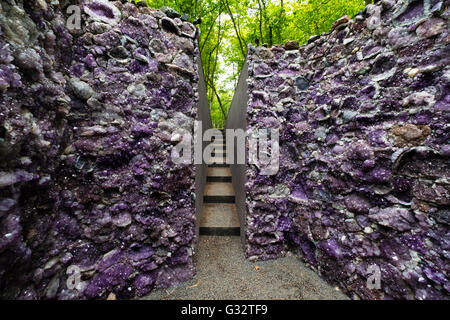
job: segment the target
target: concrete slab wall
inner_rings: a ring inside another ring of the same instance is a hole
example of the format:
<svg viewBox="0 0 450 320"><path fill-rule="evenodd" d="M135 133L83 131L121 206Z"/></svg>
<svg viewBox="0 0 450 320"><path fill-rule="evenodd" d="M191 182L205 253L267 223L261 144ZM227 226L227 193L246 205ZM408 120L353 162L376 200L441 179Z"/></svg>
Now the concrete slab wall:
<svg viewBox="0 0 450 320"><path fill-rule="evenodd" d="M248 65L245 61L232 102L228 116L226 126L227 129L241 129L246 131L247 123L246 119L247 111L247 104L249 99L247 83L248 73ZM243 246L245 246L246 241L245 237L246 233L246 221L247 213L245 197L245 187L246 177L245 173L246 165L232 164L231 166L232 176L232 180L235 192L236 200L236 205L239 217L241 230L241 235ZM234 155L236 155L237 147L235 143Z"/></svg>
<svg viewBox="0 0 450 320"><path fill-rule="evenodd" d="M202 125L202 137L204 132L212 127L211 118L208 99L207 94L207 90L204 78L204 75L200 56L198 59L198 73L199 77L198 88L199 97L197 119ZM203 197L206 184L207 174L207 166L204 162L202 165L196 165L196 170L195 191L196 199L195 203L196 211L196 238L198 243L199 230L200 224L203 205ZM207 143L201 139L202 149L203 150Z"/></svg>

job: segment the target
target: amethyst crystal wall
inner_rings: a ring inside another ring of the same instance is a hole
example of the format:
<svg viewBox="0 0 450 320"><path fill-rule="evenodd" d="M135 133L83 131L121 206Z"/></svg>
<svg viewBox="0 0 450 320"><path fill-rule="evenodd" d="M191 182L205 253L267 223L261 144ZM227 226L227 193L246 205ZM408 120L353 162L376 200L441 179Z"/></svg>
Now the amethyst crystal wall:
<svg viewBox="0 0 450 320"><path fill-rule="evenodd" d="M294 42L272 48L250 47L248 59L249 66L247 120L247 129L275 127L280 128L280 170L276 176L261 176L255 166L248 166L246 172L247 211L246 236L246 254L252 259L276 258L291 248L327 279L337 284L350 295L368 299L424 299L449 298L450 286L450 160L449 128L450 94L450 46L448 3L441 1L397 1L385 0L369 6L352 20L345 17L336 22L330 33L311 38L307 44L300 47ZM366 283L377 267L381 274L381 289L369 289Z"/></svg>
<svg viewBox="0 0 450 320"><path fill-rule="evenodd" d="M45 1L1 0L0 5L0 292L2 298L55 298L60 299L103 298L113 292L119 297L132 297L145 294L154 288L165 287L190 278L194 272L192 257L195 239L195 200L194 193L195 167L191 165L176 165L171 160L171 151L176 142L172 137L175 129L182 128L191 131L197 113L198 93L198 31L193 25L178 18L169 18L163 12L137 7L133 4L100 0L78 1L61 1L54 6ZM81 284L74 289L68 283L76 284L79 269ZM81 14L80 28L76 28L78 8Z"/></svg>

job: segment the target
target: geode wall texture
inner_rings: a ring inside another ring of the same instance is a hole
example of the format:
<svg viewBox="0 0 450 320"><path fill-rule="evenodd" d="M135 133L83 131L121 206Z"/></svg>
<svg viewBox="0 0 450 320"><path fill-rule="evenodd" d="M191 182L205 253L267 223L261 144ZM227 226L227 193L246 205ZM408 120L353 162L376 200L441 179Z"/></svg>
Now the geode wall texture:
<svg viewBox="0 0 450 320"><path fill-rule="evenodd" d="M192 131L199 103L198 46L198 29L171 10L157 11L127 3L98 0L80 1L42 1L2 0L0 9L0 290L2 298L19 298L24 299L47 298L67 299L104 298L113 293L122 298L145 294L154 288L166 287L191 278L195 272L192 260L196 231L194 183L196 174L195 165L177 165L171 161L171 150L177 142L173 137L174 130L181 128ZM76 25L81 13L80 28Z"/></svg>
<svg viewBox="0 0 450 320"><path fill-rule="evenodd" d="M311 38L306 45L299 47L295 41L271 48L249 46L248 81L247 129L275 127L280 129L280 171L275 176L261 176L255 166L246 166L246 253L250 260L276 258L291 248L315 269L350 295L366 299L448 299L450 295L450 146L449 142L450 96L449 1L398 1L384 0L368 7L352 19L345 17L335 22L330 33ZM378 270L381 276L381 289L371 289L367 284L375 278Z"/></svg>

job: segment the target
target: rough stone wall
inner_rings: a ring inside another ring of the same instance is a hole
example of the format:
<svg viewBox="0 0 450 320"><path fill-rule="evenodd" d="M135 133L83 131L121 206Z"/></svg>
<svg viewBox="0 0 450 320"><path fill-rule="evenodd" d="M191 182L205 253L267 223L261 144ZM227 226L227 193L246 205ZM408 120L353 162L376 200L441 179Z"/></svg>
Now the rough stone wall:
<svg viewBox="0 0 450 320"><path fill-rule="evenodd" d="M166 287L190 278L194 272L192 257L195 239L195 202L194 191L195 169L194 165L175 165L169 155L176 142L172 137L176 127L192 131L198 103L198 29L177 17L173 11L156 11L126 3L97 0L69 1L61 0L55 5L43 0L0 0L0 296L4 298L52 298L63 299L104 298L111 293L123 298L146 294L155 287ZM76 12L69 5L81 5L81 30L68 29L68 23ZM70 265L80 268L82 282L78 290L66 287L78 274L66 274Z"/></svg>
<svg viewBox="0 0 450 320"><path fill-rule="evenodd" d="M247 129L274 127L280 128L280 170L276 176L261 176L255 166L247 166L246 174L247 212L246 253L252 260L275 258L291 249L311 266L350 295L368 299L448 299L450 290L450 155L449 132L450 90L449 4L442 1L397 1L385 0L369 6L352 20L346 16L335 23L330 33L311 38L307 44L300 47L294 41L272 48L250 47L248 59L249 69L248 89L250 97L247 108ZM373 265L381 271L381 290L369 289L366 282L374 273Z"/></svg>

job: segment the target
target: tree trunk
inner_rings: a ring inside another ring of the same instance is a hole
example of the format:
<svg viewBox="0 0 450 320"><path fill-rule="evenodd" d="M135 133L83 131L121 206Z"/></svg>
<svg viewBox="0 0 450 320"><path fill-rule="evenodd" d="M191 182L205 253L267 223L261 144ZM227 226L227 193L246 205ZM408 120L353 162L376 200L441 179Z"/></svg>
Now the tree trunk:
<svg viewBox="0 0 450 320"><path fill-rule="evenodd" d="M262 30L262 26L263 14L261 3L261 0L258 0L259 12L259 24L260 40L262 45L264 43L264 39Z"/></svg>

